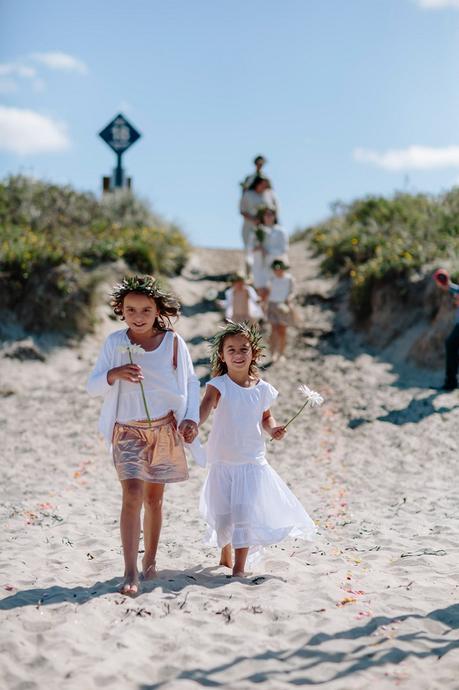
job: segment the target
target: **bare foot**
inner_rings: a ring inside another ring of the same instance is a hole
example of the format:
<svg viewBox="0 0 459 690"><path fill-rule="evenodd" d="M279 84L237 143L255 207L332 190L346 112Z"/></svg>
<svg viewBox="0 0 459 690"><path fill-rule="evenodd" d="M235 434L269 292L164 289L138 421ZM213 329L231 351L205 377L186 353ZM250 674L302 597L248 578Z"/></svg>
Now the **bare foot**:
<svg viewBox="0 0 459 690"><path fill-rule="evenodd" d="M221 556L219 565L222 565L231 568L233 567L232 554L232 548L230 544L226 544L221 550Z"/></svg>
<svg viewBox="0 0 459 690"><path fill-rule="evenodd" d="M244 571L236 570L234 567L233 570L233 574L232 572L233 577L245 577L245 573Z"/></svg>
<svg viewBox="0 0 459 690"><path fill-rule="evenodd" d="M156 560L154 560L148 564L143 562L143 564L142 579L146 580L150 580L155 578L157 574L156 567Z"/></svg>
<svg viewBox="0 0 459 690"><path fill-rule="evenodd" d="M140 592L139 578L137 572L134 576L126 576L122 584L119 589L120 593L129 596L135 596Z"/></svg>

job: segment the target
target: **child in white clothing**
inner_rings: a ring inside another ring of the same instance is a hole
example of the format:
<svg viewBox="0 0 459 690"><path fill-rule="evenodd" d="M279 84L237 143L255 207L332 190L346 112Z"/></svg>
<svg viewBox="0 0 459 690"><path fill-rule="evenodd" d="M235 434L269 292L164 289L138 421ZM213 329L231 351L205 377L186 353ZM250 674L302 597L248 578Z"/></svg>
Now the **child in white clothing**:
<svg viewBox="0 0 459 690"><path fill-rule="evenodd" d="M121 587L122 594L135 595L139 590L139 576L137 565L140 531L140 512L144 504L144 537L143 578L149 579L155 576L155 562L162 521L162 500L166 483L184 481L189 477L182 439L190 444L197 436L197 422L199 418L199 385L186 344L171 328L171 317L178 317L180 305L173 295L163 292L155 279L150 276L135 276L124 280L112 290L112 304L115 314L125 320L128 328L113 332L105 341L96 364L88 380L87 389L90 395L100 395L104 397L99 427L112 451L114 464L122 487L122 505L120 526L125 566L124 581ZM142 367L138 363L141 354Z"/></svg>
<svg viewBox="0 0 459 690"><path fill-rule="evenodd" d="M226 290L223 305L225 309L225 319L235 322L244 322L242 321L254 322L262 318L263 314L262 310L259 304L259 297L253 288L247 284L245 277L238 273L233 276L232 283L232 287Z"/></svg>
<svg viewBox="0 0 459 690"><path fill-rule="evenodd" d="M277 424L269 408L278 395L275 388L258 377L256 363L262 352L261 336L255 326L230 323L214 337L211 361L213 378L208 382L200 410L200 425L215 408L214 420L207 446L208 475L201 493L200 510L208 525L207 543L221 547L221 564L231 568L234 576L243 576L249 550L256 551L266 545L276 543L289 536L311 539L315 532L314 523L294 495L266 460L263 430L274 440L281 440L286 433L284 427Z"/></svg>
<svg viewBox="0 0 459 690"><path fill-rule="evenodd" d="M264 228L267 233L266 249L267 253L268 268L274 258L286 257L288 255L289 245L288 235L284 228L278 223L276 210L268 206L259 208L257 215L262 228Z"/></svg>
<svg viewBox="0 0 459 690"><path fill-rule="evenodd" d="M294 312L292 303L294 294L294 284L292 276L286 272L289 267L282 259L276 259L271 264L272 275L270 285L270 290L267 313L267 319L271 327L270 341L270 345L272 356L272 361L275 362L279 359L283 359L287 340L287 330L288 326L296 325L294 318Z"/></svg>

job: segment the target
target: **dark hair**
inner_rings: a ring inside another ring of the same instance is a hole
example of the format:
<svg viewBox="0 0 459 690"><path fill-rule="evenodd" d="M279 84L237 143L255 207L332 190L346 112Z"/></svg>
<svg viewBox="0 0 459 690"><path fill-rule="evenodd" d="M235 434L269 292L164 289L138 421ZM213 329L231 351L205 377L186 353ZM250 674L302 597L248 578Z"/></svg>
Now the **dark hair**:
<svg viewBox="0 0 459 690"><path fill-rule="evenodd" d="M276 209L270 206L260 206L257 210L256 214L257 218L260 223L263 223L264 218L264 214L269 211L269 212L273 213L274 217L274 222L276 223L278 222Z"/></svg>
<svg viewBox="0 0 459 690"><path fill-rule="evenodd" d="M271 187L270 179L263 175L256 175L249 186L248 189L253 190L255 190L257 186L260 182L265 181L268 183L268 187Z"/></svg>
<svg viewBox="0 0 459 690"><path fill-rule="evenodd" d="M263 161L263 163L266 163L267 161L265 157L261 155L257 155L259 156L256 156L253 162L254 162L255 165L259 160Z"/></svg>
<svg viewBox="0 0 459 690"><path fill-rule="evenodd" d="M247 339L252 349L252 360L249 367L249 375L254 376L258 371L257 362L263 354L264 346L261 335L257 327L246 322L238 323L230 321L211 339L211 353L210 360L212 377L219 376L226 374L228 370L226 363L222 361L221 356L223 352L224 343L227 337L242 335Z"/></svg>
<svg viewBox="0 0 459 690"><path fill-rule="evenodd" d="M271 265L271 269L274 270L279 270L277 269L285 270L289 270L289 266L282 260L280 259L276 259L272 261Z"/></svg>
<svg viewBox="0 0 459 690"><path fill-rule="evenodd" d="M131 277L125 276L119 284L115 285L112 291L110 304L115 314L124 320L123 311L124 298L131 293L142 294L153 300L159 313L155 320L154 327L160 330L168 330L173 329L171 318L178 318L180 314L180 303L174 295L161 289L159 282L153 276L145 275L141 276L135 275Z"/></svg>

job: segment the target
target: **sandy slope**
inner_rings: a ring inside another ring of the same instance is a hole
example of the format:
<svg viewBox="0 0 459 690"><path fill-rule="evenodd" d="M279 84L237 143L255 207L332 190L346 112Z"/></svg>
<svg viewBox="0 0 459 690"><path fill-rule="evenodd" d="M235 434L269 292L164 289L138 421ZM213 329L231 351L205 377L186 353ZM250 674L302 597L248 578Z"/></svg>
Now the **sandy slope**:
<svg viewBox="0 0 459 690"><path fill-rule="evenodd" d="M102 688L182 690L215 687L244 690L261 686L273 690L316 684L333 690L405 687L423 690L459 688L458 672L459 625L457 541L459 502L456 474L459 395L440 395L427 388L433 376L397 366L363 351L353 335L334 325L332 285L319 277L315 263L298 244L293 253L293 268L304 302L305 334L291 335L288 364L269 367L263 375L281 390L277 418L286 420L299 403L296 384L302 381L322 392L328 405L301 417L281 444L269 444L270 460L320 525L320 534L312 547L293 541L269 549L264 566L245 581L229 580L223 568L215 568L215 553L200 544L204 528L197 512L198 495L204 472L192 464L190 482L168 487L158 577L135 601L115 593L122 569L118 532L119 488L107 454L95 431L100 402L86 397L84 383L104 335L115 327L103 308L99 331L77 347L49 350L45 363L1 357L0 420L2 455L2 538L0 562L1 620L0 686L16 690ZM204 379L207 373L205 337L213 333L220 320L207 297L224 286L223 276L239 265L239 253L197 249L184 275L172 282L186 305L178 330L188 339L198 373Z"/></svg>

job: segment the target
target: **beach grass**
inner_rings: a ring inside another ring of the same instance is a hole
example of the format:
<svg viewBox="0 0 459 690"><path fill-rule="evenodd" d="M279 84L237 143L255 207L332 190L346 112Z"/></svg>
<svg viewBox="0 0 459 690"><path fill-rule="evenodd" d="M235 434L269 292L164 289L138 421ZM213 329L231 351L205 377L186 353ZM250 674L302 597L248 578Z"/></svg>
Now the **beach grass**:
<svg viewBox="0 0 459 690"><path fill-rule="evenodd" d="M90 303L88 291L94 287L94 268L123 259L129 269L135 272L167 276L179 273L187 260L189 244L183 232L175 225L168 223L151 211L147 204L127 191L107 195L100 200L90 193L79 192L68 186L61 186L20 176L12 176L0 183L0 281L8 298L3 306L15 310L19 316L32 312L38 293L42 293L45 285L48 304L61 315L60 323L72 321L72 310L76 302ZM78 318L69 329L77 329Z"/></svg>
<svg viewBox="0 0 459 690"><path fill-rule="evenodd" d="M393 197L369 196L346 204L338 202L332 206L332 214L326 221L295 233L293 240L308 237L316 251L323 256L322 268L325 273L349 277L350 283L350 303L357 317L367 317L370 308L372 291L378 284L397 278L407 277L429 265L444 265L450 269L455 280L459 277L459 187L448 192L438 196L419 194L397 193Z"/></svg>

